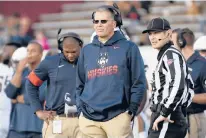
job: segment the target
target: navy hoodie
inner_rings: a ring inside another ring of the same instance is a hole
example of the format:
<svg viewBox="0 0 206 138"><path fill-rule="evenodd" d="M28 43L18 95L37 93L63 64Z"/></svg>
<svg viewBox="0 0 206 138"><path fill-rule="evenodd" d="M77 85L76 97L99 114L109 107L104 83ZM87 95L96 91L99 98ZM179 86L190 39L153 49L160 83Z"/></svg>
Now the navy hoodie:
<svg viewBox="0 0 206 138"><path fill-rule="evenodd" d="M83 115L87 118L96 121L105 121L109 120L118 115L126 111L131 103L135 103L139 105L142 99L143 95L146 90L146 81L144 69L144 64L141 55L137 46L133 42L126 40L124 36L119 32L115 32L113 36L104 44L99 41L96 35L93 42L85 46L81 51L77 66L77 79L76 86L77 104L79 111L83 112Z"/></svg>
<svg viewBox="0 0 206 138"><path fill-rule="evenodd" d="M71 103L69 104L75 105L76 103L75 97L76 69L76 61L74 64L69 62L68 61L64 56L61 52L60 54L52 56L46 57L34 71L30 73L28 79L27 84L27 88L28 94L31 104L34 113L35 112L39 110L43 110L41 106L40 107L40 102L37 95L37 91L38 89L45 80L47 80L47 84L46 105L46 110L52 110L57 112L57 114L62 114L64 113L65 101L65 94L70 95Z"/></svg>

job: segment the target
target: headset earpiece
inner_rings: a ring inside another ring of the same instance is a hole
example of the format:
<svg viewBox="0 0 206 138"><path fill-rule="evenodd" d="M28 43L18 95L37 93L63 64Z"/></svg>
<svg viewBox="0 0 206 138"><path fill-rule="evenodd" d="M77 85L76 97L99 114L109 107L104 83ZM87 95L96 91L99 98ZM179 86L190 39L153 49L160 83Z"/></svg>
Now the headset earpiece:
<svg viewBox="0 0 206 138"><path fill-rule="evenodd" d="M105 8L109 10L109 11L113 13L114 17L114 19L116 22L116 27L121 27L123 24L121 14L118 7L116 3L114 3L113 6L107 5L101 6L98 8ZM95 12L93 12L92 15L92 20L94 20Z"/></svg>
<svg viewBox="0 0 206 138"><path fill-rule="evenodd" d="M180 30L179 32L178 30L177 39L177 43L180 47L181 49L185 47L186 45L186 41L183 35L184 33Z"/></svg>

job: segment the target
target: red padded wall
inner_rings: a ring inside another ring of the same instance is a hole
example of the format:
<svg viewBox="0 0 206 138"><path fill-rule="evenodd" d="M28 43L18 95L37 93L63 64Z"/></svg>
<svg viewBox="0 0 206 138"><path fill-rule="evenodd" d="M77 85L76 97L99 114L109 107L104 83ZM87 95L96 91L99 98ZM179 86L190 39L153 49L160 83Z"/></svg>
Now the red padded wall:
<svg viewBox="0 0 206 138"><path fill-rule="evenodd" d="M17 12L21 14L23 16L29 16L32 20L33 21L38 21L39 17L40 14L45 13L52 13L61 12L61 6L66 3L66 4L71 3L79 3L83 1L30 1L32 2L26 1L0 1L0 14L6 15L6 16L10 15L15 12Z"/></svg>

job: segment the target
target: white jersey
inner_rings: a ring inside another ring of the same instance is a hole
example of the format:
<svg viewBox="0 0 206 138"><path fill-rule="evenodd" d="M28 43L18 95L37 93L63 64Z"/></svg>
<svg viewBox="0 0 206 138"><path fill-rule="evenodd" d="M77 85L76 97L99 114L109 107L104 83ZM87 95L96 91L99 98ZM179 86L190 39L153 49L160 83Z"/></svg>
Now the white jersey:
<svg viewBox="0 0 206 138"><path fill-rule="evenodd" d="M14 72L12 68L10 68L7 66L1 63L0 64L0 138L6 138L7 134L8 134L10 118L11 106L11 100L6 96L5 91L4 91L6 87L10 81Z"/></svg>

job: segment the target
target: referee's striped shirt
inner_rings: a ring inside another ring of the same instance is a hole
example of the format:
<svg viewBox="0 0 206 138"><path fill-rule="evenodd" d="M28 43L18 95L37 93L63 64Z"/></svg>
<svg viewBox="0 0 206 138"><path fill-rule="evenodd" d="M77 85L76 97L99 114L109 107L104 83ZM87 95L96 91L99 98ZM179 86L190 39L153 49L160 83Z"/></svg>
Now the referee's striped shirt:
<svg viewBox="0 0 206 138"><path fill-rule="evenodd" d="M192 89L193 87L193 82L190 75L188 74L188 70L184 58L180 52L175 48L169 44L167 44L160 50L157 59L158 57L158 63L155 70L153 74L153 78L152 89L153 90L151 99L153 104L161 104L162 106L160 113L162 116L166 117L180 105L184 105L189 106L192 100L192 98L194 94Z"/></svg>

